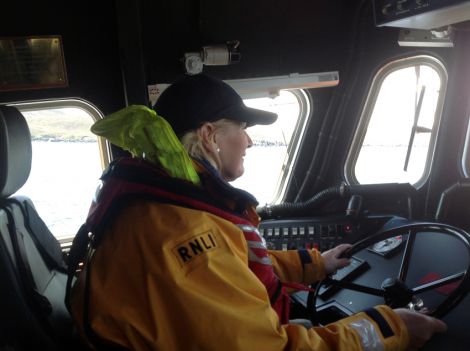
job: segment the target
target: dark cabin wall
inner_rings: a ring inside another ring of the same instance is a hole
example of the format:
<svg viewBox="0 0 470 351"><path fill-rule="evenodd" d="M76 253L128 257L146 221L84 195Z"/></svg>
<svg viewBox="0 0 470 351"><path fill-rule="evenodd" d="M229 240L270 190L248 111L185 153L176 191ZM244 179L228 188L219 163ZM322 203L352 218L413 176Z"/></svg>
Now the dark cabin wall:
<svg viewBox="0 0 470 351"><path fill-rule="evenodd" d="M80 97L89 101L95 105L104 113L109 113L124 106L124 96L118 49L118 41L116 31L116 20L115 1L110 0L90 1L84 1L77 3L51 1L46 4L42 1L18 1L3 2L1 6L2 15L0 36L8 37L44 35L61 35L63 43L69 86L65 88L59 88L4 92L0 92L0 102L61 98L68 97Z"/></svg>
<svg viewBox="0 0 470 351"><path fill-rule="evenodd" d="M150 83L170 82L177 76L184 73L182 64L180 60L186 52L198 50L204 45L221 44L231 40L240 40L241 62L232 66L206 67L205 72L225 79L251 77L259 77L295 73L307 73L337 70L341 65L347 42L350 18L350 14L357 2L336 0L314 2L305 0L275 1L260 0L255 2L247 0L231 1L203 0L195 1L184 0L168 2L147 2L143 3L144 35L144 43Z"/></svg>

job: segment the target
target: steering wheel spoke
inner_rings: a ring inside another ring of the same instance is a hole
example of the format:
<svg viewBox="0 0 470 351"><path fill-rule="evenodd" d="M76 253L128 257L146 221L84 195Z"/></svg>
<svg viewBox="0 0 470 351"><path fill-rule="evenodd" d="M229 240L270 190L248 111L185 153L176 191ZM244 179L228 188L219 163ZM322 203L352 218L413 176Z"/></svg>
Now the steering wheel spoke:
<svg viewBox="0 0 470 351"><path fill-rule="evenodd" d="M465 275L466 272L461 272L456 274L440 279L421 285L411 289L414 295L425 292L426 291L432 290L439 287L444 286L448 284L462 280Z"/></svg>
<svg viewBox="0 0 470 351"><path fill-rule="evenodd" d="M384 296L384 290L365 286L357 284L351 282L341 281L329 278L323 282L342 289L346 289L360 292L365 293L371 295L382 297Z"/></svg>
<svg viewBox="0 0 470 351"><path fill-rule="evenodd" d="M410 230L408 237L407 241L406 239L405 251L403 255L398 275L398 279L402 281L406 281L407 274L411 259L411 255L412 255L415 238L415 235L411 235L411 231Z"/></svg>

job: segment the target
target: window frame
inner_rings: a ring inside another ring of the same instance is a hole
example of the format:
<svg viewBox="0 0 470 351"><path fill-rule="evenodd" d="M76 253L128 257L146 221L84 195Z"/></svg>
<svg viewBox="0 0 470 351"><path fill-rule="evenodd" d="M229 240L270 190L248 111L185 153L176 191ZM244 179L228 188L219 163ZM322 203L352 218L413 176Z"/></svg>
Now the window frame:
<svg viewBox="0 0 470 351"><path fill-rule="evenodd" d="M346 160L344 167L344 175L345 179L348 184L360 184L355 175L355 168L364 140L380 90L385 79L392 73L398 70L416 66L417 65L427 65L435 70L441 80L441 87L436 106L434 121L434 126L431 132L428 151L422 176L416 182L412 184L415 188L420 188L426 181L430 175L431 167L435 152L437 137L441 122L443 108L448 81L448 72L443 62L436 57L428 55L416 55L398 59L390 62L381 67L374 76L359 119Z"/></svg>
<svg viewBox="0 0 470 351"><path fill-rule="evenodd" d="M14 106L21 112L68 108L77 108L86 111L92 118L94 122L104 118L104 114L95 106L91 103L83 99L77 98L67 98L65 99L43 100L11 103L8 105ZM112 154L111 151L111 146L104 137L97 136L101 163L101 166L103 170L108 166L111 161Z"/></svg>
<svg viewBox="0 0 470 351"><path fill-rule="evenodd" d="M465 178L470 178L470 112L467 117L467 130L465 136L463 150L461 162L462 172Z"/></svg>
<svg viewBox="0 0 470 351"><path fill-rule="evenodd" d="M307 93L302 89L297 89L293 90L288 90L297 98L299 105L299 114L294 131L286 152L286 157L281 167L281 173L279 176L272 202L274 204L278 204L283 200L289 184L290 184L292 173L298 160L298 156L303 137L304 137L306 128L313 109L312 102L308 97Z"/></svg>

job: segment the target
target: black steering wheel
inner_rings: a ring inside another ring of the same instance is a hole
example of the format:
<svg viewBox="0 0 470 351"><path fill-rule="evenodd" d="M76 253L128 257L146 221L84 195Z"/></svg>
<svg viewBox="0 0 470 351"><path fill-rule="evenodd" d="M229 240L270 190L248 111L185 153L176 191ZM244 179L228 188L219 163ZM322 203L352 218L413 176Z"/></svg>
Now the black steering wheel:
<svg viewBox="0 0 470 351"><path fill-rule="evenodd" d="M428 222L410 222L390 227L386 225L383 229L371 236L354 244L351 249L346 252L345 257L351 257L361 251L381 241L405 234L407 238L399 270L396 277L386 278L382 283L380 288L372 287L333 279L329 277L317 284L314 292L309 292L307 300L307 309L314 324L323 324L317 317L317 308L318 294L322 287L329 285L341 289L347 289L361 292L366 294L383 297L384 303L393 308L406 307L420 310L417 306L419 300L415 295L453 283L456 285L444 300L432 309L427 311L427 314L440 318L450 312L466 295L470 289L470 234L458 228L444 224ZM409 287L405 284L417 234L432 232L457 238L464 248L469 257L468 264L460 270L445 277L413 287Z"/></svg>

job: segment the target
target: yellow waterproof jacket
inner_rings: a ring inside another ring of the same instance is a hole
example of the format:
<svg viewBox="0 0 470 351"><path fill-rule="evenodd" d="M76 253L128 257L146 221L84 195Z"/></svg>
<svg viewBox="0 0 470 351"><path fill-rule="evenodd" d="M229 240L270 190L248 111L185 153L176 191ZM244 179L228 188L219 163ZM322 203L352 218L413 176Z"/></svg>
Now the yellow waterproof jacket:
<svg viewBox="0 0 470 351"><path fill-rule="evenodd" d="M89 300L87 320L94 332L102 339L133 350L252 350L256 351L299 350L404 350L409 342L406 327L397 315L386 306L380 306L367 312L363 312L324 327L308 329L300 325L289 324L281 325L278 316L271 306L266 288L249 268L249 250L242 230L231 222L211 213L170 203L138 199L127 203L105 229L102 241L80 275L72 293L71 303L73 316L83 337L85 271L88 276ZM319 251L311 250L312 264L302 264L297 251L271 251L270 256L276 273L281 281L309 283L324 277L324 267ZM246 216L254 218L253 208L245 208ZM205 243L198 249L194 249L194 242ZM204 184L211 187L206 178Z"/></svg>

